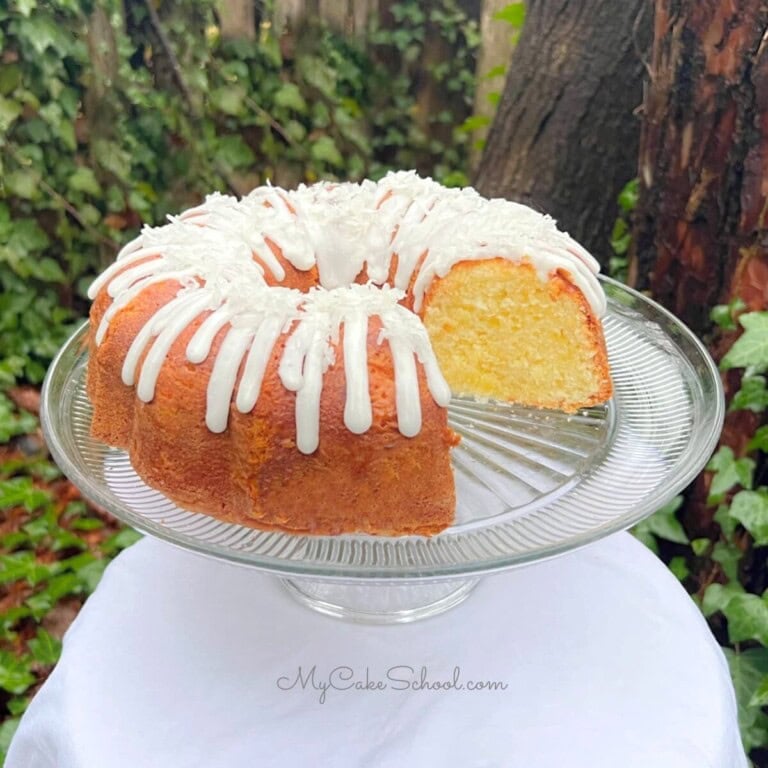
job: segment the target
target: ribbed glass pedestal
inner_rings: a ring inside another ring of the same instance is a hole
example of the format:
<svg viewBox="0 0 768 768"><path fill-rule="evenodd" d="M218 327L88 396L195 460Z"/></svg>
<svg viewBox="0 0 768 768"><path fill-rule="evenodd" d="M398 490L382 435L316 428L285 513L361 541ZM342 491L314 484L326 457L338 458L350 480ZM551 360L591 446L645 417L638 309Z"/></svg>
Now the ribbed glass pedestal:
<svg viewBox="0 0 768 768"><path fill-rule="evenodd" d="M317 611L357 621L401 622L432 615L456 605L469 594L477 576L561 554L628 527L660 508L693 479L712 453L722 425L724 406L719 372L699 340L674 317L639 294L609 280L604 280L609 310L603 321L615 393L610 403L572 415L456 398L449 407L449 423L463 438L452 454L457 490L456 520L454 526L434 537L311 536L262 531L225 522L179 508L159 492L146 486L133 470L128 455L104 445L90 436L91 407L84 388L87 359L85 326L72 337L52 365L43 389L42 422L47 442L57 463L84 495L139 530L196 552L278 574L294 597Z"/></svg>

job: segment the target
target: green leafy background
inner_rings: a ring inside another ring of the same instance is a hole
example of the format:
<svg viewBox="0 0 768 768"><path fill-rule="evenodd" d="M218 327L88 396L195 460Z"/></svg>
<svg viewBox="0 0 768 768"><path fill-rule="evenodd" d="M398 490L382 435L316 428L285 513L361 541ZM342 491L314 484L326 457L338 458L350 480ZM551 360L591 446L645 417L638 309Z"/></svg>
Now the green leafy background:
<svg viewBox="0 0 768 768"><path fill-rule="evenodd" d="M353 37L314 22L289 34L277 34L266 6L255 41L223 40L211 0L124 3L113 0L13 0L0 4L0 708L0 757L5 751L22 712L59 657L62 634L112 557L138 538L103 511L85 502L51 462L39 432L36 392L52 356L88 310L84 292L92 278L141 227L197 202L211 189L240 193L268 180L286 186L327 178L377 178L392 168L415 168L449 185L466 184L471 135L489 119L472 114L478 29L456 0L393 2L390 23L377 22ZM743 741L755 763L768 766L768 488L765 484L764 456L768 451L768 426L761 425L768 405L768 312L749 312L737 301L712 312L712 339L729 340L720 365L732 386L729 409L753 415L754 430L737 450L724 444L715 454L697 488L712 521L704 530L686 517L682 496L636 527L635 533L667 563L701 608L727 655L737 692ZM611 273L625 279L637 185L633 180L618 198ZM516 37L524 21L524 3L514 2L496 17ZM426 42L437 37L448 52L437 64L425 65ZM424 93L431 93L441 109L425 111Z"/></svg>
<svg viewBox="0 0 768 768"><path fill-rule="evenodd" d="M256 40L222 40L212 0L149 3L109 0L13 0L0 4L0 662L0 761L24 709L59 657L62 634L114 555L138 538L103 511L85 502L50 460L39 430L36 391L55 352L87 313L86 288L120 246L135 236L143 222L155 223L195 203L212 190L241 194L268 180L286 187L315 180L377 178L393 168L416 168L449 185L465 185L470 133L461 126L471 114L479 28L455 0L437 0L426 10L415 0L392 3L390 26L376 22L353 37L316 23L279 35L271 23L269 3L265 4ZM433 66L423 62L427 36L451 53ZM443 106L436 113L424 109L424 92Z"/></svg>

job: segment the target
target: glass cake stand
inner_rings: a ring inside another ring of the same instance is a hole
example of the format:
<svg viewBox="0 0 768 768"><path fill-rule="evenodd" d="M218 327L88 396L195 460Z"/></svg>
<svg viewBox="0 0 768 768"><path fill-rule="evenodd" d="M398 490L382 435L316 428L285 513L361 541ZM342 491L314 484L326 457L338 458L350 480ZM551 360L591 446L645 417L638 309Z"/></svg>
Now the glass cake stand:
<svg viewBox="0 0 768 768"><path fill-rule="evenodd" d="M602 279L609 304L604 326L615 393L611 402L573 415L455 397L449 408L449 424L463 439L452 455L457 488L456 524L435 537L313 536L267 532L228 523L182 509L138 479L125 452L110 447L90 437L91 407L85 391L87 327L80 328L61 350L48 372L42 395L42 428L55 461L83 494L134 528L191 551L279 575L291 595L314 610L356 621L383 623L411 621L444 611L465 599L482 575L557 556L631 526L661 507L693 479L715 448L724 416L723 392L717 368L701 343L681 322L657 304L613 280Z"/></svg>

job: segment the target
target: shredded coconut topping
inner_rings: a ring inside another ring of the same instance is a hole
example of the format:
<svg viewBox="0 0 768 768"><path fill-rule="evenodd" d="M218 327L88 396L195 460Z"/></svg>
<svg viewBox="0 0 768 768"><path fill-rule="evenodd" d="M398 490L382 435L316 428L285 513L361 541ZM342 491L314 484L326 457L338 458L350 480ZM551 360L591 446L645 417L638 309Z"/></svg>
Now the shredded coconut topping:
<svg viewBox="0 0 768 768"><path fill-rule="evenodd" d="M380 317L379 344L388 343L394 365L398 427L405 436L415 436L422 428L417 361L423 368L432 397L442 407L451 399L421 319L401 304L411 283L416 312L432 280L445 276L458 261L500 258L531 263L543 281L560 269L566 271L599 317L605 312L605 298L596 276L600 268L593 257L549 218L525 206L500 199L486 200L471 188L449 189L412 171L388 173L379 183L320 183L287 192L266 184L241 199L216 193L160 227L144 227L139 236L120 251L116 261L90 286L91 299L105 288L113 300L95 333L96 344L101 344L115 315L148 287L161 281L176 280L181 286L176 297L150 317L135 338L124 360L122 376L125 385L135 385L138 398L149 403L168 350L188 325L205 315L188 345L187 358L198 365L209 357L215 337L226 327L208 384L206 423L214 433L226 430L231 403L241 412L250 412L257 402L264 374L280 335L289 334L278 370L283 386L296 393L296 437L298 450L309 454L318 448L320 399L324 374L332 364L341 338L347 387L344 420L349 431L363 434L372 423L367 361L368 318ZM320 285L307 293L267 284L285 280L287 265L302 272L316 267ZM354 283L362 273L370 280L366 285Z"/></svg>

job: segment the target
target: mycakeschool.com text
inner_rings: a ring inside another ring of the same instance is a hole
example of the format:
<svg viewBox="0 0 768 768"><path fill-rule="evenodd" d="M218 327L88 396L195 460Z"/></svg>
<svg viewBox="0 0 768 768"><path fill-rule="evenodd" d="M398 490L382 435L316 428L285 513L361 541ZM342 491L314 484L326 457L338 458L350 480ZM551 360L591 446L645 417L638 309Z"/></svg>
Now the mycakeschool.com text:
<svg viewBox="0 0 768 768"><path fill-rule="evenodd" d="M505 681L472 679L464 675L460 666L456 666L448 673L432 674L427 666L413 666L404 664L392 666L377 672L368 667L357 669L351 666L341 665L323 670L316 665L309 667L299 666L296 670L277 676L276 683L278 689L288 692L306 691L313 692L320 704L324 704L330 695L340 692L414 691L451 692L481 692L504 691L509 686Z"/></svg>

